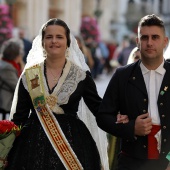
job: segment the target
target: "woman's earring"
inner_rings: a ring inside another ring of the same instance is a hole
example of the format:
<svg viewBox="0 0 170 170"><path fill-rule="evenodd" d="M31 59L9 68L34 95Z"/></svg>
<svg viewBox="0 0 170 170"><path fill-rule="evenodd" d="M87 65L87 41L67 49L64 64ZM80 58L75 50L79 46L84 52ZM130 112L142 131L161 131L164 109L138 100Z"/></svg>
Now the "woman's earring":
<svg viewBox="0 0 170 170"><path fill-rule="evenodd" d="M69 56L69 48L66 49L65 57L68 58Z"/></svg>
<svg viewBox="0 0 170 170"><path fill-rule="evenodd" d="M43 49L43 55L46 59L47 57L47 51L46 53L45 49Z"/></svg>

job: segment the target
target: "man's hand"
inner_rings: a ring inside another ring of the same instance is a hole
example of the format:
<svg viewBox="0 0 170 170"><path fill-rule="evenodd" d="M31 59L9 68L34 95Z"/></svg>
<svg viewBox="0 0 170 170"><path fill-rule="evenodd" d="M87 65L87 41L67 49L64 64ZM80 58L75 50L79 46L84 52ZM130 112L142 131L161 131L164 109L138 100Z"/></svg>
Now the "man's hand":
<svg viewBox="0 0 170 170"><path fill-rule="evenodd" d="M144 114L143 114L139 116L138 116L135 122L135 135L142 136L148 135L151 131L152 127L152 122L151 118L150 118L148 113Z"/></svg>

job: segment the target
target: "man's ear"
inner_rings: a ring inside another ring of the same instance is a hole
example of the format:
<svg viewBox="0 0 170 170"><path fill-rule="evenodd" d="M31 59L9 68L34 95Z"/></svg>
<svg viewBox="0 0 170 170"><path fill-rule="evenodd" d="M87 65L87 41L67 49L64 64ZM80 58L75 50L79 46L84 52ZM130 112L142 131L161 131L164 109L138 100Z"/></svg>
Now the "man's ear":
<svg viewBox="0 0 170 170"><path fill-rule="evenodd" d="M168 36L167 38L166 36L164 41L165 43L164 48L166 48L168 46L169 42Z"/></svg>

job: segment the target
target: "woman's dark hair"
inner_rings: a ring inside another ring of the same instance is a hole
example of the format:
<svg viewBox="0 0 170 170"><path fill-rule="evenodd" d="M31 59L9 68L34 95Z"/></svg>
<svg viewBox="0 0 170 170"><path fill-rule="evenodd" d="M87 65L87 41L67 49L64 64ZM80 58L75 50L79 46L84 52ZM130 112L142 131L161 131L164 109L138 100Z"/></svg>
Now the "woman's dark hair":
<svg viewBox="0 0 170 170"><path fill-rule="evenodd" d="M20 55L20 44L16 42L11 40L10 38L8 41L7 39L7 41L3 43L1 50L2 55L2 59L13 60L18 56Z"/></svg>
<svg viewBox="0 0 170 170"><path fill-rule="evenodd" d="M54 18L52 19L51 19L46 23L42 29L42 40L43 40L45 33L46 28L50 25L57 25L61 26L65 29L67 41L67 46L70 47L71 40L70 39L70 30L65 22L59 19L55 18Z"/></svg>

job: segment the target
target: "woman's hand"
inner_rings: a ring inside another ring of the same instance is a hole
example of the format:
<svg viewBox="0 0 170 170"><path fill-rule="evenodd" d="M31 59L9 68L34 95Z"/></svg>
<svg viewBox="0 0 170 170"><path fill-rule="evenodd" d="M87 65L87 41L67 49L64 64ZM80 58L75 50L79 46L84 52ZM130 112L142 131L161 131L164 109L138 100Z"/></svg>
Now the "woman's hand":
<svg viewBox="0 0 170 170"><path fill-rule="evenodd" d="M128 123L129 121L128 116L126 115L121 115L120 112L117 116L117 120L116 123Z"/></svg>

